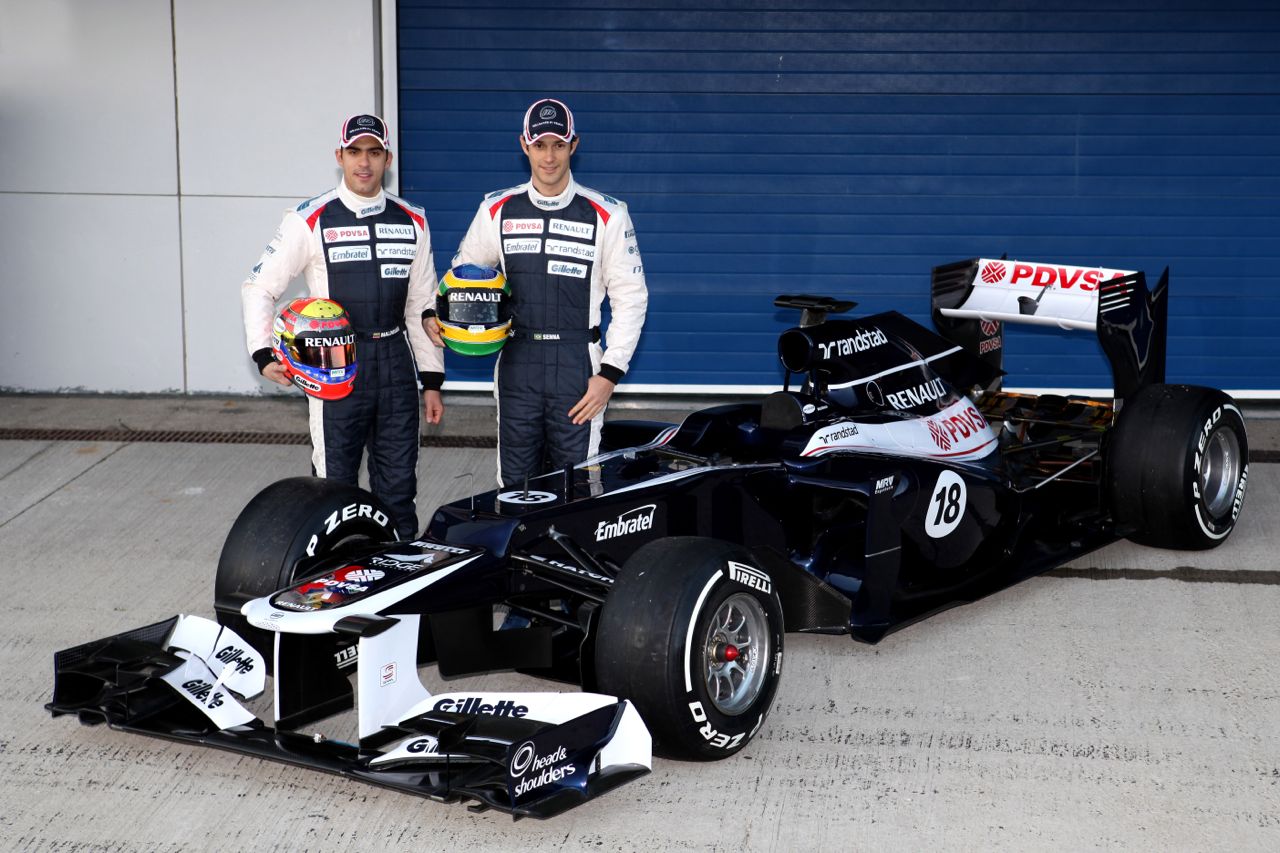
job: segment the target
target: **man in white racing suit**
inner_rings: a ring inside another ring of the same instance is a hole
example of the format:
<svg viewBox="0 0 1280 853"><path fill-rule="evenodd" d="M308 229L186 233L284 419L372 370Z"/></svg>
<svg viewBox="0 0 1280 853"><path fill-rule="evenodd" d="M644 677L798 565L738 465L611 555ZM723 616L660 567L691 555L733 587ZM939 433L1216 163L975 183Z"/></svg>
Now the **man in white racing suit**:
<svg viewBox="0 0 1280 853"><path fill-rule="evenodd" d="M336 188L286 211L282 223L241 289L244 325L249 353L266 379L290 385L271 352L271 330L279 301L292 278L303 273L311 296L334 300L346 309L357 335L357 370L352 393L344 399L325 401L309 396L313 467L317 475L355 484L366 445L370 488L393 511L396 533L406 539L418 534L416 511L416 470L421 416L437 424L444 413L440 390L444 375L443 355L423 330L423 312L434 308L437 282L431 251L430 234L423 209L382 190L383 175L392 158L385 123L377 116L357 114L344 123L335 156L344 176ZM425 389L420 408L418 383Z"/></svg>
<svg viewBox="0 0 1280 853"><path fill-rule="evenodd" d="M570 158L580 143L569 108L557 99L541 99L527 110L519 143L530 163L531 177L526 183L485 196L452 262L501 268L511 286L514 321L511 335L501 352L494 380L499 423L498 480L509 488L548 470L569 469L597 452L603 413L616 384L626 372L641 332L647 305L647 288L632 222L625 203L576 183L570 171ZM601 332L601 305L607 295L612 318L605 337ZM435 338L434 320L427 327Z"/></svg>

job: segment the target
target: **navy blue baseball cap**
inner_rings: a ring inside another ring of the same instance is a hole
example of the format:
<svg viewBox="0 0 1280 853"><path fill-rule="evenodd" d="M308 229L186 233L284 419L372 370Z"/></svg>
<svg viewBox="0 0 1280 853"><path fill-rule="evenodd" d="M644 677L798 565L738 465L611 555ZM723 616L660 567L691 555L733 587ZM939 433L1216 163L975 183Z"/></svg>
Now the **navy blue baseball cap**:
<svg viewBox="0 0 1280 853"><path fill-rule="evenodd" d="M555 99L545 98L534 102L527 110L524 119L522 137L526 144L531 144L544 136L551 135L569 143L575 136L574 120L571 112L565 104Z"/></svg>
<svg viewBox="0 0 1280 853"><path fill-rule="evenodd" d="M350 117L343 123L340 139L340 146L345 147L351 144L354 140L363 136L375 137L386 149L390 147L390 141L385 122L380 117L369 114L358 114Z"/></svg>

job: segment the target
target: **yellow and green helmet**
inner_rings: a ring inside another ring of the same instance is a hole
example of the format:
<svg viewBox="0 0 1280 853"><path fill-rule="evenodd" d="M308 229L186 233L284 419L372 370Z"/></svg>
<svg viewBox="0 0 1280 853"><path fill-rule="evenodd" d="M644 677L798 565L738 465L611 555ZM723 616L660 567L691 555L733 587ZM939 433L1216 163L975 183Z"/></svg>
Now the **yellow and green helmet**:
<svg viewBox="0 0 1280 853"><path fill-rule="evenodd" d="M440 280L437 303L437 317L445 343L450 349L463 355L480 356L497 352L505 344L511 325L511 291L504 275L497 269L465 263L450 270Z"/></svg>

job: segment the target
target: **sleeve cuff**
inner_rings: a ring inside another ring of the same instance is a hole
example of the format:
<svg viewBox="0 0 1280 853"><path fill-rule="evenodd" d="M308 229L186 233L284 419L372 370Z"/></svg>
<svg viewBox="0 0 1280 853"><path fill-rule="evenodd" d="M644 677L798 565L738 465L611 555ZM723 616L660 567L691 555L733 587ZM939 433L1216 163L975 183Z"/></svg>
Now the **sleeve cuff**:
<svg viewBox="0 0 1280 853"><path fill-rule="evenodd" d="M271 347L264 347L253 352L251 357L258 369L260 374L264 371L267 366L276 362Z"/></svg>
<svg viewBox="0 0 1280 853"><path fill-rule="evenodd" d="M437 313L434 308L428 308L422 311L421 318L425 320L431 317L435 317Z"/></svg>
<svg viewBox="0 0 1280 853"><path fill-rule="evenodd" d="M616 385L620 382L621 378L625 375L624 371L611 364L602 364L597 374Z"/></svg>
<svg viewBox="0 0 1280 853"><path fill-rule="evenodd" d="M444 373L440 372L420 371L418 375L423 389L429 391L439 391L444 380Z"/></svg>

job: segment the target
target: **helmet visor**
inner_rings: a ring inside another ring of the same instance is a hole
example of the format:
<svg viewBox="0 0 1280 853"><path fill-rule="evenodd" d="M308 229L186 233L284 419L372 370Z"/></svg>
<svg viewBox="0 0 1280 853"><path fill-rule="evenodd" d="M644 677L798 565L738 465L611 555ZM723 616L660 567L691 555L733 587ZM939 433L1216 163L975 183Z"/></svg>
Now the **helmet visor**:
<svg viewBox="0 0 1280 853"><path fill-rule="evenodd" d="M308 366L326 369L347 367L355 361L355 343L353 334L336 339L314 338L298 338L290 348L294 361ZM341 343L336 341L346 341Z"/></svg>
<svg viewBox="0 0 1280 853"><path fill-rule="evenodd" d="M499 322L499 306L495 303L474 302L470 303L456 303L450 302L448 318L450 322L461 325L494 324Z"/></svg>
<svg viewBox="0 0 1280 853"><path fill-rule="evenodd" d="M454 288L447 293L448 305L447 321L461 325L498 324L506 319L502 310L505 294L499 289L468 289Z"/></svg>

